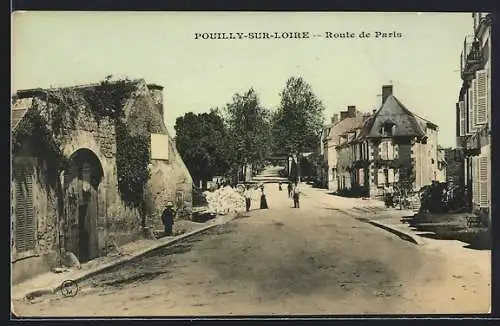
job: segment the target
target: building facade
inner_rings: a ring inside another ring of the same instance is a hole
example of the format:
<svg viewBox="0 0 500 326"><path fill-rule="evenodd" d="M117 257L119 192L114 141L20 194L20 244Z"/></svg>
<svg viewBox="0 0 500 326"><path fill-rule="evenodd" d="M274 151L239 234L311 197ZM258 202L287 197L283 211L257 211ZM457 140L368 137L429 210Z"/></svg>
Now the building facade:
<svg viewBox="0 0 500 326"><path fill-rule="evenodd" d="M340 192L352 192L356 195L377 198L388 192L394 192L396 185L416 190L435 181L442 179L444 161L438 159L438 126L416 115L406 108L393 94L393 85L385 85L382 89L382 106L358 126L340 135L342 140L336 148L338 155L342 157L340 167L342 171L342 181L338 184Z"/></svg>
<svg viewBox="0 0 500 326"><path fill-rule="evenodd" d="M337 167L337 153L336 148L339 144L341 135L357 126L366 119L367 115L357 110L355 106L351 105L345 111L340 111L340 120L338 114L334 114L331 120L331 123L324 128L321 139L322 166L321 173L323 186L334 192L338 191L338 183L339 181Z"/></svg>
<svg viewBox="0 0 500 326"><path fill-rule="evenodd" d="M47 271L60 264L63 252L72 252L82 263L104 255L112 248L143 237L147 228L161 229L160 215L167 201L172 201L180 211L188 211L192 200L192 180L166 129L163 116L163 87L138 80L127 82L130 92L123 96L122 106L124 115L120 120L124 124L116 124L117 119L96 115L89 103L83 100L81 94L96 94L100 84L54 89L37 89L18 91L13 98L12 111L12 133L16 148L12 155L11 201L12 241L11 246L13 283ZM126 155L127 148L120 141L124 139L133 140L140 136L145 140L145 159L150 176L143 189L143 210L138 209L122 198L117 162L120 155ZM54 169L53 161L38 150L41 145L40 134L31 134L37 120L48 127L42 136L54 140L51 146L67 160L62 171ZM129 138L120 137L126 132ZM56 135L56 130L64 130Z"/></svg>
<svg viewBox="0 0 500 326"><path fill-rule="evenodd" d="M472 14L472 34L465 36L464 45L460 59L460 66L462 85L456 106L457 126L457 147L462 149L464 154L464 186L468 190L470 206L472 210L482 216L487 223L491 223L491 157L490 153L491 133L491 29L492 19L490 14L476 12Z"/></svg>

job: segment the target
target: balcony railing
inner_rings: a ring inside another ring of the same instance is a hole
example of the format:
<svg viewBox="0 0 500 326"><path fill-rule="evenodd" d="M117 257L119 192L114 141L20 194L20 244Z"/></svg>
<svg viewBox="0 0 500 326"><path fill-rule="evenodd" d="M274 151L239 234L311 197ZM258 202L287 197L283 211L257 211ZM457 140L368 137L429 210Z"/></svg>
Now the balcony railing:
<svg viewBox="0 0 500 326"><path fill-rule="evenodd" d="M465 59L462 68L462 79L467 80L472 79L477 69L478 70L483 63L483 52L480 46L479 42L474 42L471 48L469 53L465 56Z"/></svg>

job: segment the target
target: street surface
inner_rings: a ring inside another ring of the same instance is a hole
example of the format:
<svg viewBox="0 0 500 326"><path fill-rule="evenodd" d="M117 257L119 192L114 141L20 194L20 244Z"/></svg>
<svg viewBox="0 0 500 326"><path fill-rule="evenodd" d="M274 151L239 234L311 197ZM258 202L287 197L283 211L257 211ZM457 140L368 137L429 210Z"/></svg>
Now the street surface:
<svg viewBox="0 0 500 326"><path fill-rule="evenodd" d="M479 266L473 261L462 260L439 251L409 243L390 233L358 220L338 209L355 200L336 197L305 186L300 209L294 209L292 200L287 198L286 185L280 193L277 184L266 184L269 210L257 210L258 202L254 201L250 213L223 226L192 238L174 247L160 250L129 264L106 273L95 276L79 285L80 291L75 297L65 298L60 293L38 299L36 303L14 303L16 314L24 316L145 316L234 315L362 314L453 313L487 313L490 308L490 280L489 267Z"/></svg>

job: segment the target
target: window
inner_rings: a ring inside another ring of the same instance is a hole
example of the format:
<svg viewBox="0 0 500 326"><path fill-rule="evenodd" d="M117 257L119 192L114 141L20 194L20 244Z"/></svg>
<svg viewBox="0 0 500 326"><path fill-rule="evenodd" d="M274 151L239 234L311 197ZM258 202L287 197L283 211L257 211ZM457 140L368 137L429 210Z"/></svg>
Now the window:
<svg viewBox="0 0 500 326"><path fill-rule="evenodd" d="M479 205L480 198L479 189L479 169L478 158L476 157L472 157L471 160L472 170L471 168L472 180L472 201L475 205Z"/></svg>
<svg viewBox="0 0 500 326"><path fill-rule="evenodd" d="M379 187L383 187L384 183L384 170L382 169L378 169L377 172L377 186Z"/></svg>
<svg viewBox="0 0 500 326"><path fill-rule="evenodd" d="M465 136L465 126L466 122L465 109L465 105L464 101L460 101L458 104L459 112L459 132L458 136Z"/></svg>
<svg viewBox="0 0 500 326"><path fill-rule="evenodd" d="M476 115L476 119L475 121L477 125L482 125L488 123L488 97L489 95L487 79L487 70L478 70L476 73L475 91L476 111L477 109Z"/></svg>
<svg viewBox="0 0 500 326"><path fill-rule="evenodd" d="M379 147L380 154L380 158L383 160L394 160L395 158L395 150L394 145L393 145L391 140L386 140L382 141Z"/></svg>
<svg viewBox="0 0 500 326"><path fill-rule="evenodd" d="M470 135L474 133L475 129L474 116L474 109L475 109L473 101L473 92L474 88L473 87L473 80L470 87L467 91L467 128L466 133Z"/></svg>
<svg viewBox="0 0 500 326"><path fill-rule="evenodd" d="M391 137L396 134L395 133L396 129L396 125L392 122L385 122L382 126L380 130L380 134L383 136Z"/></svg>
<svg viewBox="0 0 500 326"><path fill-rule="evenodd" d="M480 207L489 207L489 197L488 174L488 166L489 164L487 156L481 156L477 159L478 171L478 188L479 196L478 200Z"/></svg>
<svg viewBox="0 0 500 326"><path fill-rule="evenodd" d="M17 251L21 252L35 249L36 240L35 233L35 224L33 204L33 183L31 171L27 168L16 169L15 176L16 177L15 184L15 193L16 199L15 208L16 206L15 215L15 246Z"/></svg>

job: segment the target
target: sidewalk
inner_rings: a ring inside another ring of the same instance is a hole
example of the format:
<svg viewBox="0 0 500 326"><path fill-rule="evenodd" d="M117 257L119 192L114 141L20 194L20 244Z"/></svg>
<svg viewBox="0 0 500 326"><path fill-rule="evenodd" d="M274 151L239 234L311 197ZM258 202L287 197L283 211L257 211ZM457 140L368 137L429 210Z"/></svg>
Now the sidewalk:
<svg viewBox="0 0 500 326"><path fill-rule="evenodd" d="M400 237L404 240L406 240L418 245L423 245L427 244L429 239L420 236L421 233L414 230L410 227L408 223L403 223L402 219L405 217L410 217L414 215L414 212L411 210L405 210L389 209L385 209L371 215L368 222L371 224L386 230Z"/></svg>
<svg viewBox="0 0 500 326"><path fill-rule="evenodd" d="M434 233L430 232L417 231L407 223L403 223L403 217L409 217L415 214L412 210L401 210L384 208L362 207L356 207L349 211L348 213L373 225L383 229L401 237L402 239L424 247L430 250L437 251L448 256L452 256L476 260L478 259L487 263L491 258L491 250L479 250L471 249L469 244L458 240L442 239L436 239L426 236ZM379 212L372 213L367 217L370 209Z"/></svg>
<svg viewBox="0 0 500 326"><path fill-rule="evenodd" d="M81 265L81 269L73 269L58 273L49 272L20 283L13 285L11 291L11 300L22 300L28 297L34 297L46 294L54 293L59 290L62 283L67 280L80 281L86 278L121 264L125 263L159 248L173 244L188 237L204 231L216 226L224 224L234 219L235 214L229 215L222 215L205 223L197 223L188 232L172 237L166 237L155 240L139 240L125 245L118 248L118 254L97 258Z"/></svg>

